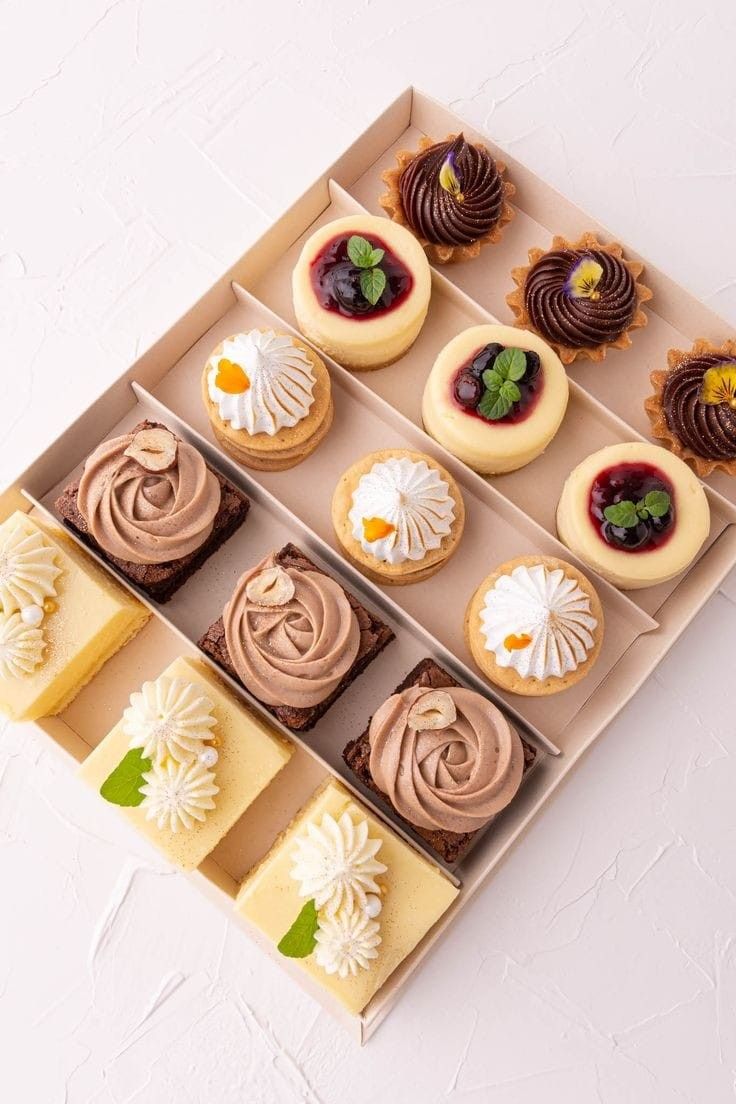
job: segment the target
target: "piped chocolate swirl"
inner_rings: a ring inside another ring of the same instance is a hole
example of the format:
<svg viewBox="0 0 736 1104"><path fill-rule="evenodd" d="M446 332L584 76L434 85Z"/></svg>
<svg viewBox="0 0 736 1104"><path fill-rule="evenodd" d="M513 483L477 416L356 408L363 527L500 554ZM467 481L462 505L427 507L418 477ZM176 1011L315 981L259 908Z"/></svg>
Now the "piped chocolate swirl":
<svg viewBox="0 0 736 1104"><path fill-rule="evenodd" d="M467 245L480 239L496 226L502 214L504 201L504 182L496 162L486 148L470 144L461 135L435 144L417 154L402 171L398 186L405 217L412 230L432 244L452 246Z"/></svg>
<svg viewBox="0 0 736 1104"><path fill-rule="evenodd" d="M629 326L637 311L637 296L635 279L622 259L604 250L593 249L585 250L560 249L546 253L529 269L524 288L524 302L532 324L544 338L552 342L576 348L592 347L616 340Z"/></svg>
<svg viewBox="0 0 736 1104"><path fill-rule="evenodd" d="M704 353L684 360L666 373L662 391L662 407L668 427L681 443L698 456L711 460L736 460L736 409L727 401L706 403L701 400L705 374L710 369L718 369L725 365L736 365L736 358L716 353Z"/></svg>

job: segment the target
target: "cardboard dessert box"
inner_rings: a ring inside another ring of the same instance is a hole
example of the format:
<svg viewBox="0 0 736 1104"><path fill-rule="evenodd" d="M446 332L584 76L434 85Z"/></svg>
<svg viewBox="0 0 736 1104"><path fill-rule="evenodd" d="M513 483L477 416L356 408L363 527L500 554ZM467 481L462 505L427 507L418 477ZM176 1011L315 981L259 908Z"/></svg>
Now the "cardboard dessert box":
<svg viewBox="0 0 736 1104"><path fill-rule="evenodd" d="M309 991L362 1041L367 1040L388 1012L412 974L586 749L641 685L736 562L736 481L718 475L706 483L713 523L709 541L686 573L663 585L627 594L595 579L605 612L606 634L599 662L588 677L563 694L539 699L506 696L478 676L463 641L463 613L472 591L493 566L514 556L538 551L575 560L555 537L554 512L564 478L580 459L606 443L646 438L649 426L643 408L650 368L664 364L669 347L687 348L697 336L719 341L733 335L728 325L648 263L645 282L654 290L647 327L635 333L631 349L610 353L604 364L572 365L570 406L562 428L543 456L518 472L486 481L423 433L419 405L426 373L440 348L460 330L482 321L512 321L504 296L512 289L511 268L525 263L529 246L546 246L556 232L572 238L591 228L610 241L611 234L522 165L422 93L408 88L343 154L229 271L0 496L0 520L19 507L53 516L53 499L99 442L150 416L160 420L201 449L208 461L250 496L253 506L244 527L163 607L154 606L151 623L105 667L60 716L38 722L38 727L79 763L119 718L131 692L179 654L196 654L196 640L219 615L241 570L289 540L297 544L393 626L397 638L311 731L299 737L281 728L297 748L292 760L191 877L238 924L232 905L240 882L323 779L333 773L406 838L423 846L355 781L340 757L347 740L363 731L369 715L419 659L431 655L458 679L495 701L542 754L513 802L478 838L468 855L447 874L461 889L455 903L357 1018L343 1012L320 990ZM381 171L393 165L397 149L414 149L423 133L438 139L462 129L500 155L516 188L516 216L498 244L484 248L477 259L435 270L429 316L416 344L400 362L379 372L352 375L330 360L336 420L325 442L305 462L287 472L252 474L225 457L215 444L200 397L199 375L209 353L224 336L257 325L293 330L290 273L304 239L321 223L358 210L380 214ZM432 454L459 480L469 516L459 551L438 575L418 585L383 590L362 577L337 552L330 519L330 494L339 476L359 455L383 447L408 447ZM265 949L310 990L305 976L269 947ZM229 683L260 714L265 710L234 682ZM626 387L616 385L625 371Z"/></svg>

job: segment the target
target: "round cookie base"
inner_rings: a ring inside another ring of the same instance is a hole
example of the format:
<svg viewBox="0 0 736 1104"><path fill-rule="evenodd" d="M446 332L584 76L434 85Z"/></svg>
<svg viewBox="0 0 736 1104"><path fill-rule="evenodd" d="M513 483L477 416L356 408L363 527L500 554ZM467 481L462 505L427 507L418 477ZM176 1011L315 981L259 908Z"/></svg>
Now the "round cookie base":
<svg viewBox="0 0 736 1104"><path fill-rule="evenodd" d="M278 471L287 470L298 465L314 452L324 439L332 425L334 414L334 405L331 398L323 420L310 438L298 449L285 450L284 453L266 453L237 447L232 438L223 434L215 422L211 421L213 433L219 445L229 456L240 464L255 470L266 471Z"/></svg>
<svg viewBox="0 0 736 1104"><path fill-rule="evenodd" d="M424 454L410 450L400 449L384 449L367 455L347 470L340 478L333 495L332 506L332 523L340 547L347 559L368 578L379 585L406 585L423 581L438 572L456 551L464 529L465 519L465 507L463 498L455 480L440 464ZM429 552L423 561L407 561L396 565L384 564L364 552L359 542L352 535L348 514L351 507L353 491L359 479L371 469L374 464L393 457L400 458L406 456L413 460L423 460L432 466L448 484L450 493L455 504L455 517L449 534L442 541L440 548Z"/></svg>
<svg viewBox="0 0 736 1104"><path fill-rule="evenodd" d="M477 667L489 681L504 690L523 696L546 696L564 691L579 682L586 677L595 663L601 650L605 629L603 608L597 593L587 577L570 563L551 556L522 556L503 563L483 580L472 596L466 610L464 628L466 644ZM493 653L485 649L480 631L480 613L486 593L501 575L509 574L517 565L531 567L541 563L550 570L561 568L569 578L573 578L590 599L591 613L598 623L596 630L594 646L585 661L574 670L561 677L551 676L547 679L523 678L512 668L501 667L496 661Z"/></svg>

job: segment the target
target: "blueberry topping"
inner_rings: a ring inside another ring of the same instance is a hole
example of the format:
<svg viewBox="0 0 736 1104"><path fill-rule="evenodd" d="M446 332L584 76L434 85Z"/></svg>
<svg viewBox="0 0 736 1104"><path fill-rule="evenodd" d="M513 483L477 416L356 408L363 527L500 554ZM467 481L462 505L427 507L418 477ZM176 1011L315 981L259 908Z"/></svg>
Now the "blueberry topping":
<svg viewBox="0 0 736 1104"><path fill-rule="evenodd" d="M592 483L589 510L592 522L598 531L602 540L613 547L626 552L645 552L660 546L669 538L674 528L676 517L673 487L665 475L651 464L628 462L614 466L601 472Z"/></svg>
<svg viewBox="0 0 736 1104"><path fill-rule="evenodd" d="M651 540L651 530L648 521L639 521L634 527L626 528L616 526L605 520L601 530L604 540L609 544L619 546L628 551L634 551L643 547Z"/></svg>
<svg viewBox="0 0 736 1104"><path fill-rule="evenodd" d="M462 370L456 379L454 386L454 395L459 404L465 408L474 410L480 401L484 390L481 380L470 370Z"/></svg>
<svg viewBox="0 0 736 1104"><path fill-rule="evenodd" d="M469 370L480 379L484 370L492 366L496 358L503 350L504 346L498 343L490 343L482 348L478 354L474 357Z"/></svg>
<svg viewBox="0 0 736 1104"><path fill-rule="evenodd" d="M531 381L538 373L541 367L541 360L539 354L530 350L525 351L526 363L526 369L524 379L527 382Z"/></svg>
<svg viewBox="0 0 736 1104"><path fill-rule="evenodd" d="M369 313L374 308L362 293L360 283L361 271L349 261L343 261L337 263L329 272L327 278L332 295L339 305L348 313L352 315Z"/></svg>

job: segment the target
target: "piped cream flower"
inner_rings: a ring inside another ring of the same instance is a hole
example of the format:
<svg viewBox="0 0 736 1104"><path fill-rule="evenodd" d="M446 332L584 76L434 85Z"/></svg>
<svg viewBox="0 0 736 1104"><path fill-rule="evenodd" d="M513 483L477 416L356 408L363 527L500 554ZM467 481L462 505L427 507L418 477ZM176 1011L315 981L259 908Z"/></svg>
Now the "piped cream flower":
<svg viewBox="0 0 736 1104"><path fill-rule="evenodd" d="M163 676L154 681L145 683L140 691L131 695L130 704L123 714L124 729L130 741L130 748L141 748L144 755L154 761L162 761L169 757L179 763L187 762L198 757L216 724L212 703L195 684L183 679Z"/></svg>
<svg viewBox="0 0 736 1104"><path fill-rule="evenodd" d="M42 629L26 625L17 611L9 615L0 609L0 678L6 679L22 677L33 672L43 661L43 654L46 644Z"/></svg>
<svg viewBox="0 0 736 1104"><path fill-rule="evenodd" d="M290 875L300 883L299 894L305 898L314 898L317 909L334 916L342 907L348 912L352 912L358 907L365 909L366 893L380 894L380 890L373 877L387 871L386 866L375 858L382 845L382 840L368 838L368 821L362 818L355 825L347 811L337 821L328 813L324 814L320 826L312 822L307 824L306 834L297 839L292 858L294 865Z"/></svg>
<svg viewBox="0 0 736 1104"><path fill-rule="evenodd" d="M182 827L188 830L192 828L195 822L204 822L207 812L215 808L214 796L219 792L219 788L214 782L215 775L202 763L197 760L187 763L177 763L170 759L163 762L154 761L152 770L143 774L144 784L140 787L144 797L141 807L145 809L146 819L155 820L159 829L168 829L175 834Z"/></svg>
<svg viewBox="0 0 736 1104"><path fill-rule="evenodd" d="M356 975L359 968L368 969L372 961L378 957L377 947L381 942L378 923L361 909L353 910L341 909L337 914L320 917L319 927L315 935L316 944L315 961L329 974L337 974L342 979Z"/></svg>
<svg viewBox="0 0 736 1104"><path fill-rule="evenodd" d="M44 599L56 596L55 581L62 572L55 562L55 550L45 542L39 532L26 533L19 523L0 536L0 606L8 615L30 605L43 606Z"/></svg>

